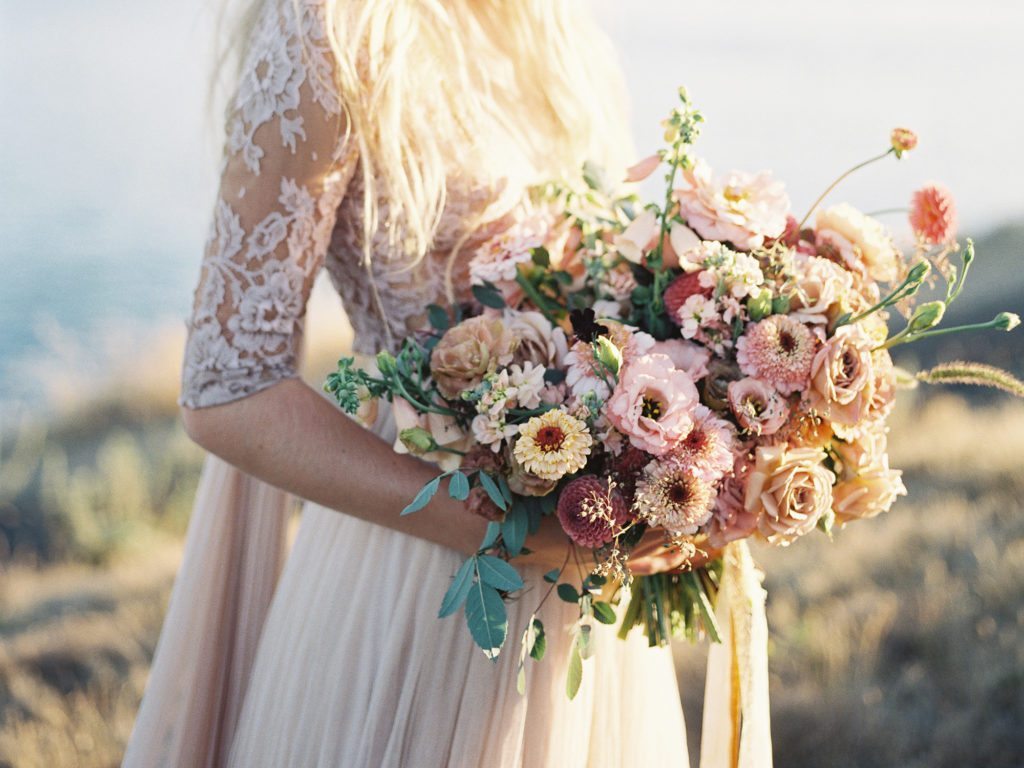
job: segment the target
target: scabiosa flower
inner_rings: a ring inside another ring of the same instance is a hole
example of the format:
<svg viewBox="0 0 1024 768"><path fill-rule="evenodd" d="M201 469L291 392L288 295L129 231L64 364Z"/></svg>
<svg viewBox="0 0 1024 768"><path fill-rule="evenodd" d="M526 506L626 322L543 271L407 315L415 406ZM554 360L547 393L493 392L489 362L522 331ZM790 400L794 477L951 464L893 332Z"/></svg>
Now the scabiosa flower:
<svg viewBox="0 0 1024 768"><path fill-rule="evenodd" d="M633 508L637 515L654 525L660 526L677 535L692 535L711 517L714 498L714 487L695 468L677 459L671 458L649 462L637 483Z"/></svg>
<svg viewBox="0 0 1024 768"><path fill-rule="evenodd" d="M773 315L761 321L750 325L737 343L737 361L742 371L748 376L761 379L771 384L782 394L789 394L804 388L809 378L816 350L814 337L806 326L785 315Z"/></svg>
<svg viewBox="0 0 1024 768"><path fill-rule="evenodd" d="M955 201L950 191L942 184L932 183L923 187L914 193L909 217L911 225L917 237L926 244L937 245L949 243L955 239L958 219Z"/></svg>
<svg viewBox="0 0 1024 768"><path fill-rule="evenodd" d="M611 541L630 517L625 500L611 481L591 475L584 475L572 480L562 489L557 503L556 514L564 530L576 544L589 548L597 548Z"/></svg>
<svg viewBox="0 0 1024 768"><path fill-rule="evenodd" d="M554 409L532 418L520 428L514 451L515 458L526 471L544 480L557 480L566 475L580 470L585 466L593 441L584 423L560 409Z"/></svg>
<svg viewBox="0 0 1024 768"><path fill-rule="evenodd" d="M733 429L729 423L719 418L707 406L699 405L695 409L693 426L687 436L680 441L672 451L672 457L692 466L710 483L716 482L733 468L734 461L733 452L735 442Z"/></svg>
<svg viewBox="0 0 1024 768"><path fill-rule="evenodd" d="M729 382L727 386L727 395L729 407L741 428L756 436L767 436L777 433L786 423L790 414L790 408L787 402L775 389L764 382L754 378L745 378L740 380Z"/></svg>

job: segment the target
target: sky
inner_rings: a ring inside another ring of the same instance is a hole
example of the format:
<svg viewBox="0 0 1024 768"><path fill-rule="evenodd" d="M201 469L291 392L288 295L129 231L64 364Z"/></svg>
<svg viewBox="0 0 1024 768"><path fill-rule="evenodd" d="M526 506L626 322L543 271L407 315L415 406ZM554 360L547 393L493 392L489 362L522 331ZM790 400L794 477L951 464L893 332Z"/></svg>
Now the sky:
<svg viewBox="0 0 1024 768"><path fill-rule="evenodd" d="M684 83L708 120L696 150L718 171L771 169L785 183L799 212L843 169L886 148L889 129L898 124L913 127L921 137L920 147L900 162L889 160L857 175L831 198L872 210L905 205L915 186L936 179L954 190L967 233L1024 217L1024 99L1024 73L1019 50L1024 34L1024 3L1019 0L858 0L693 1L659 0L589 0L618 48L630 95L638 157L660 146L660 120L674 104L676 87ZM210 71L209 3L202 0L32 0L0 0L0 339L0 392L3 387L3 362L38 348L55 327L89 335L98 324L124 325L126 320L181 321L189 304L215 188L220 142L218 121L206 113L207 82Z"/></svg>

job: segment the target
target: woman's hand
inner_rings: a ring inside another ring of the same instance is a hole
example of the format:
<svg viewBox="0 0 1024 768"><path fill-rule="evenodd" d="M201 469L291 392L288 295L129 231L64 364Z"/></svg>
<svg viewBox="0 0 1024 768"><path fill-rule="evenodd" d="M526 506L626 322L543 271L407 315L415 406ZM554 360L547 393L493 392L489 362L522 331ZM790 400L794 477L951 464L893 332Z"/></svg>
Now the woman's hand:
<svg viewBox="0 0 1024 768"><path fill-rule="evenodd" d="M719 556L720 552L705 545L697 548L695 552L685 552L676 547L666 545L664 532L659 530L647 530L637 545L632 551L628 563L630 570L636 575L649 575L678 570L695 570Z"/></svg>

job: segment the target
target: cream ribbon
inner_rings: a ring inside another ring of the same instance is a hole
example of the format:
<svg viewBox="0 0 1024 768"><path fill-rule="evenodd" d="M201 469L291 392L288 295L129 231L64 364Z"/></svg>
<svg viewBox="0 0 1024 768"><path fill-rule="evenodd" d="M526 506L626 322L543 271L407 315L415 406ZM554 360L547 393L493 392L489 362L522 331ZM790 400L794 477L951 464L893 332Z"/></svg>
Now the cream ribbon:
<svg viewBox="0 0 1024 768"><path fill-rule="evenodd" d="M722 641L710 645L705 692L701 747L700 768L772 768L772 758L768 682L766 593L761 584L762 575L755 565L746 542L736 541L726 546L723 571L716 611Z"/></svg>

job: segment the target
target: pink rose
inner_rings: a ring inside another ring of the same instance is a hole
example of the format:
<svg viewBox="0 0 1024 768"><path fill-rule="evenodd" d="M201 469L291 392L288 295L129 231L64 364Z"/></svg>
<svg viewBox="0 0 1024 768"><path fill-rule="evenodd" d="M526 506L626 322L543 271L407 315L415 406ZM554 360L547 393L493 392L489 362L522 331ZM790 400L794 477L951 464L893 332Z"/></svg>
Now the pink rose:
<svg viewBox="0 0 1024 768"><path fill-rule="evenodd" d="M778 432L786 423L790 414L789 404L773 387L764 382L754 378L745 378L738 381L731 381L727 387L729 406L739 425L750 434L758 436L767 436Z"/></svg>
<svg viewBox="0 0 1024 768"><path fill-rule="evenodd" d="M620 379L607 404L607 416L614 426L628 436L634 446L656 456L661 456L669 452L692 429L694 408L698 403L698 394L692 378L684 371L676 369L667 355L647 354L628 362L620 373Z"/></svg>
<svg viewBox="0 0 1024 768"><path fill-rule="evenodd" d="M816 354L811 367L811 385L808 394L809 405L836 425L854 426L866 415L873 401L874 377L871 349L875 344L866 335L858 324L841 326L832 338L828 340Z"/></svg>
<svg viewBox="0 0 1024 768"><path fill-rule="evenodd" d="M714 504L712 517L708 526L709 545L717 549L724 548L729 542L749 537L758 529L758 515L746 510L744 503L748 476L752 468L751 462L744 457L736 461L732 475L725 479L721 485Z"/></svg>

